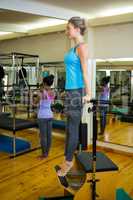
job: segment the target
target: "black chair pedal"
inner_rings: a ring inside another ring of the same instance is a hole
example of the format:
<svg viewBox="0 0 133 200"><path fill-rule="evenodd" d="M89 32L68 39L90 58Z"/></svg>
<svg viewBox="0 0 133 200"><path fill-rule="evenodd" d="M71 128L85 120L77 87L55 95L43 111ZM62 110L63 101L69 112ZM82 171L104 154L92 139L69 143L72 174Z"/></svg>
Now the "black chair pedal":
<svg viewBox="0 0 133 200"><path fill-rule="evenodd" d="M69 188L69 185L65 176L59 176L57 175L60 182L63 186L67 188L68 186ZM57 165L55 167L56 172L58 172L61 168Z"/></svg>

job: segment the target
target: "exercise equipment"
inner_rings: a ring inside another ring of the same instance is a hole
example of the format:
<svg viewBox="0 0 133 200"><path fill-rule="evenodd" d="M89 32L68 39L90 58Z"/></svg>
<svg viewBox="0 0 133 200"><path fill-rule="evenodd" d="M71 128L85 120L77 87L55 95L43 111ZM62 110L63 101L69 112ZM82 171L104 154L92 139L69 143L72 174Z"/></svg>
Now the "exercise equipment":
<svg viewBox="0 0 133 200"><path fill-rule="evenodd" d="M73 200L74 198L74 196L70 194L71 195L64 195L63 197L61 196L51 197L47 197L45 198L46 197L41 197L37 200Z"/></svg>
<svg viewBox="0 0 133 200"><path fill-rule="evenodd" d="M75 169L70 170L67 174L66 176L62 177L57 176L59 181L61 185L64 189L64 193L71 195L67 197L64 198L68 199L71 198L69 199L74 199L75 194L77 193L80 188L84 185L86 178L86 174L84 170L81 165L77 165L77 168ZM57 164L55 167L56 173L60 168ZM62 200L64 199L63 195L62 197L56 197L57 200L62 199Z"/></svg>
<svg viewBox="0 0 133 200"><path fill-rule="evenodd" d="M88 142L87 144L88 134L88 130L87 123L84 123L80 122L79 131L79 142L78 149L81 150L87 150Z"/></svg>
<svg viewBox="0 0 133 200"><path fill-rule="evenodd" d="M78 179L80 187L76 190L72 186L74 182L73 183L74 178L73 180L68 178L69 176L69 172L65 177L61 177L57 176L60 183L63 188L73 195L76 195L77 190L79 190L83 186L85 182L89 182L91 187L91 200L96 200L98 195L96 189L96 185L99 180L96 179L96 173L99 172L114 172L119 170L117 165L103 153L99 151L96 151L97 130L97 117L96 119L97 113L97 107L99 103L99 101L97 100L91 100L91 102L93 105L88 110L88 112L93 112L93 129L92 148L92 152L79 152L75 154L76 159L78 166L80 162L80 164L82 167L83 173L81 173L82 180L83 180L81 185L80 186L80 182ZM131 200L127 194L125 192L117 190L116 199L117 200ZM112 102L110 101L100 101L100 103L105 104L112 105ZM87 173L91 173L92 177L90 180L86 180L86 177L85 179ZM70 171L71 177L74 177L74 171ZM56 173L59 170L59 166L55 166ZM121 105L120 101L114 104L117 105ZM128 102L128 106L132 106L133 104L129 103ZM79 169L78 168L76 173L79 173ZM63 197L58 198L61 199L59 198L63 199Z"/></svg>
<svg viewBox="0 0 133 200"><path fill-rule="evenodd" d="M118 168L115 163L111 162L113 161L109 159L104 153L100 152L96 152L96 172L114 171L116 171L118 170ZM86 173L89 173L93 171L94 169L92 167L92 162L94 162L93 159L94 159L93 154L92 152L80 152L76 154L76 157L83 167Z"/></svg>
<svg viewBox="0 0 133 200"><path fill-rule="evenodd" d="M14 147L10 147L13 149L13 156L15 156L17 155L16 148L16 131L28 128L32 128L37 126L37 123L21 119L16 119L16 103L18 102L20 103L16 98L17 77L16 73L18 69L18 67L21 67L20 70L22 77L27 87L28 95L28 111L29 111L30 101L30 97L28 89L29 89L27 82L25 79L24 71L22 69L24 62L25 59L31 61L31 59L35 59L34 63L36 63L36 71L37 83L39 80L39 56L37 55L26 54L22 53L12 52L13 53L0 54L0 59L2 64L3 62L3 67L5 61L11 61L12 65L12 69L13 79L11 87L12 89L11 99L10 102L7 98L7 102L8 104L12 109L12 118L4 117L3 116L1 121L0 119L0 128L12 131L13 133L13 139L12 137L13 142L9 143L9 144ZM21 66L17 64L21 62ZM27 113L29 114L29 112ZM5 65L6 67L6 64ZM20 91L20 88L19 89ZM11 141L11 138L10 139Z"/></svg>
<svg viewBox="0 0 133 200"><path fill-rule="evenodd" d="M7 130L14 131L15 131L14 133L15 135L15 132L21 130L31 128L37 127L37 122L35 121L31 121L23 119L16 118L15 121L15 127L13 123L13 118L9 117L2 117L2 120L0 120L0 128Z"/></svg>
<svg viewBox="0 0 133 200"><path fill-rule="evenodd" d="M86 182L89 182L91 185L91 198L92 200L96 200L97 196L96 189L96 184L99 180L96 179L96 172L111 171L117 171L118 169L118 167L105 155L101 152L96 152L96 148L97 132L97 121L96 114L97 108L96 110L97 105L97 101L95 100L91 100L91 102L93 105L92 107L88 109L88 112L93 112L93 129L92 148L92 152L79 152L76 154L76 158L78 161L82 166L85 173L85 174L90 173L92 174L92 178ZM75 190L73 191L70 186L67 177L68 175L64 176L58 176L58 178L62 186L67 190L74 195L76 194ZM59 166L55 166L56 173L59 170ZM85 182L85 178L83 182L79 188L81 188Z"/></svg>
<svg viewBox="0 0 133 200"><path fill-rule="evenodd" d="M37 122L35 121L33 122L28 120L20 119L15 119L15 121L14 122L14 118L9 117L5 116L1 116L3 117L0 117L0 128L3 129L7 130L12 131L13 135L13 137L9 136L5 138L5 143L4 145L4 140L2 140L2 149L9 153L13 154L14 157L18 155L20 152L21 154L21 148L18 147L18 138L16 138L16 131L17 131L29 128L37 127ZM22 152L24 152L24 150L30 149L31 146L29 142L24 141L23 143L21 139L21 144L23 144L24 148L23 147ZM10 151L6 150L9 149L10 149ZM4 146L5 144L5 148ZM2 136L1 137L2 139ZM19 143L20 145L20 142Z"/></svg>
<svg viewBox="0 0 133 200"><path fill-rule="evenodd" d="M0 112L0 120L6 117L10 116L10 113L6 112Z"/></svg>
<svg viewBox="0 0 133 200"><path fill-rule="evenodd" d="M122 122L126 122L133 123L133 111L128 112L128 108L121 108L117 107L113 109L112 109L111 113L116 114L118 116L119 116L120 121ZM132 106L133 108L133 105Z"/></svg>
<svg viewBox="0 0 133 200"><path fill-rule="evenodd" d="M122 122L126 122L133 123L133 114L123 114L120 119Z"/></svg>
<svg viewBox="0 0 133 200"><path fill-rule="evenodd" d="M125 193L125 190L121 188L120 188L116 190L116 200L133 200L127 193L126 191Z"/></svg>
<svg viewBox="0 0 133 200"><path fill-rule="evenodd" d="M93 112L93 130L92 147L92 152L89 153L85 152L78 153L77 152L76 157L78 160L82 165L83 166L86 173L92 173L92 179L90 180L87 181L90 182L92 191L90 192L92 193L91 196L92 200L96 200L97 195L96 190L96 184L99 180L96 179L96 172L111 171L118 170L118 168L107 156L100 152L96 152L96 148L97 134L97 101L95 100L91 100L92 105L93 104L92 108L90 108L89 107L88 112Z"/></svg>
<svg viewBox="0 0 133 200"><path fill-rule="evenodd" d="M36 77L36 79L34 82L36 81L36 85L38 85L40 77L39 79L39 56L37 55L27 54L15 52L11 52L13 53L8 53L0 54L0 58L1 62L5 69L7 68L11 68L10 71L9 76L11 76L10 84L8 79L7 84L9 85L4 86L6 89L5 97L7 101L7 103L13 104L15 108L16 102L21 103L19 102L24 103L22 102L24 94L25 93L27 93L27 111L29 111L30 104L30 90L28 80L27 81L25 72L28 70L26 68L24 73L24 67L29 67L29 65L27 63L31 64L30 63L32 59L32 64L34 63L35 70L35 74L32 78ZM18 83L19 81L19 77L21 80L23 84L24 82L25 87L21 88L21 87ZM14 115L14 108L12 108L13 112ZM8 97L10 97L10 102L8 98ZM28 113L28 118L29 116L29 112ZM10 87L10 92L9 90ZM25 63L26 61L26 65ZM19 101L17 101L18 99Z"/></svg>
<svg viewBox="0 0 133 200"><path fill-rule="evenodd" d="M66 122L62 120L58 120L54 119L53 122L53 126L52 124L53 128L55 128L65 130L66 124Z"/></svg>
<svg viewBox="0 0 133 200"><path fill-rule="evenodd" d="M108 69L109 70L97 70L96 75L97 92L97 96L99 96L100 88L99 86L101 86L101 79L109 74L110 74L110 97L112 100L116 100L116 99L120 101L124 98L122 97L126 97L128 100L129 102L132 98L132 70L126 70L120 69L122 70L115 69L114 71L113 67L111 70L111 63L109 67L110 68L108 68L107 64L106 66ZM101 66L97 66L98 68Z"/></svg>
<svg viewBox="0 0 133 200"><path fill-rule="evenodd" d="M83 186L86 180L86 173L84 169L83 169L81 165L77 165L77 168L76 169L72 169L68 172L66 176L57 176L60 183L64 188L66 190L70 193L70 194L75 195L79 189ZM59 169L60 171L60 168L57 164L55 167L56 173Z"/></svg>
<svg viewBox="0 0 133 200"><path fill-rule="evenodd" d="M0 135L0 150L1 152L5 152L11 154L13 154L14 151L13 146L13 138L14 138L13 136L5 135ZM31 144L27 141L21 138L17 138L16 136L15 143L15 150L16 154L22 152L29 150L31 148Z"/></svg>

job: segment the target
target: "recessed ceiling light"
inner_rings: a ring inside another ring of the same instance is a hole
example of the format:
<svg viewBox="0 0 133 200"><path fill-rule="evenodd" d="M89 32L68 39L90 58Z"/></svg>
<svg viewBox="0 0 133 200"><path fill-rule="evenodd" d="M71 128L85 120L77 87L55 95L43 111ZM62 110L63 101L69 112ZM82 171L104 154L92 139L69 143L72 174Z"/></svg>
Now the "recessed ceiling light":
<svg viewBox="0 0 133 200"><path fill-rule="evenodd" d="M129 6L127 7L117 8L111 9L107 9L98 14L98 17L101 17L112 16L124 14L133 13L133 6Z"/></svg>
<svg viewBox="0 0 133 200"><path fill-rule="evenodd" d="M40 28L53 26L63 24L67 23L66 22L65 20L53 19L49 19L45 20L39 20L38 22L29 24L25 26L27 30L30 30Z"/></svg>
<svg viewBox="0 0 133 200"><path fill-rule="evenodd" d="M0 30L0 35L5 35L13 33L14 32L1 32Z"/></svg>
<svg viewBox="0 0 133 200"><path fill-rule="evenodd" d="M123 61L133 61L133 58L110 58L108 59L96 59L97 62L110 62Z"/></svg>

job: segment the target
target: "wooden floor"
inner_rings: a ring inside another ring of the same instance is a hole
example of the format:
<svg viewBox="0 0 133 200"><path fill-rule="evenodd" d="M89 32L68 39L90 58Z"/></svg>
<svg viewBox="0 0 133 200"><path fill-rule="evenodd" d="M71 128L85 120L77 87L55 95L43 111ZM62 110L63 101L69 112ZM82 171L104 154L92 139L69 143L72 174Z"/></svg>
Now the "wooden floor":
<svg viewBox="0 0 133 200"><path fill-rule="evenodd" d="M133 147L133 123L130 123L122 122L118 120L114 121L111 121L107 123L104 135L103 136L99 136L98 139L98 140L112 143L117 144L124 145L128 146Z"/></svg>
<svg viewBox="0 0 133 200"><path fill-rule="evenodd" d="M44 160L39 160L37 156L40 155L40 150L39 150L11 159L4 153L0 153L0 200L38 200L38 196L56 196L64 194L64 190L59 183L54 170L54 166L59 163L63 160L64 138L55 136L53 138L52 148L50 154L48 158ZM129 157L124 155L119 154L110 152L105 152L107 156L113 160L119 167L119 172L111 172L97 173L97 177L99 177L100 181L97 186L97 191L100 196L100 200L114 200L115 192L114 188L124 188L133 198L133 157ZM86 182L84 186L77 193L75 197L76 200L84 199L85 200L89 200L90 193L89 187L90 189L89 183Z"/></svg>

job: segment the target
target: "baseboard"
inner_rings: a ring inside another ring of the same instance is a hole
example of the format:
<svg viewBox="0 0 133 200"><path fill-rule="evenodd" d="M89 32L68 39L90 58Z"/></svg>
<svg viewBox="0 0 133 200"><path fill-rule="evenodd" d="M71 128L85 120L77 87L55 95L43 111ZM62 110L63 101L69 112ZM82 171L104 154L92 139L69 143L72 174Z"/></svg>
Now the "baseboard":
<svg viewBox="0 0 133 200"><path fill-rule="evenodd" d="M103 150L115 153L119 153L120 154L129 156L133 156L133 147L131 147L115 144L105 142L97 141L97 150ZM92 144L91 144L89 145L88 146L88 150L92 150Z"/></svg>

